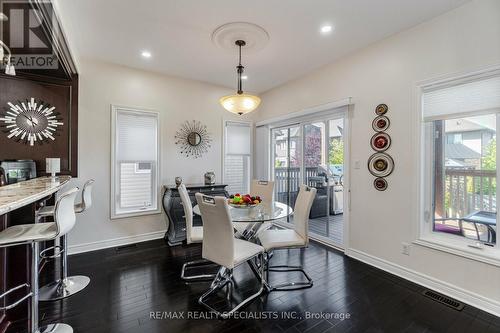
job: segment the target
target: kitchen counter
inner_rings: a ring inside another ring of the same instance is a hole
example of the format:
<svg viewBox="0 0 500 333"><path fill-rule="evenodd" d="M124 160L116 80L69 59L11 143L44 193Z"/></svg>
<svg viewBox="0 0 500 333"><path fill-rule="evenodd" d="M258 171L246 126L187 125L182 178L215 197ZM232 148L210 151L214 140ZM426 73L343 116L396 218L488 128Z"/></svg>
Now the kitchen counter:
<svg viewBox="0 0 500 333"><path fill-rule="evenodd" d="M59 176L54 179L50 177L41 177L0 187L0 215L4 214L21 207L30 204L50 195L61 189L71 178L71 176Z"/></svg>

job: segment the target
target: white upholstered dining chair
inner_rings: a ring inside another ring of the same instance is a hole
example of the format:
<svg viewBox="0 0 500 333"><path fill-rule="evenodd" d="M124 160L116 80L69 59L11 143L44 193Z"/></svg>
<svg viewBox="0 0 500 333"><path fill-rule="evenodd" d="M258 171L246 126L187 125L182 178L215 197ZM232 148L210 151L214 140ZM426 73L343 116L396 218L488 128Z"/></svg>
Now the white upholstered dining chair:
<svg viewBox="0 0 500 333"><path fill-rule="evenodd" d="M184 184L181 184L178 188L178 190L184 211L184 216L186 224L186 238L187 244L200 243L203 241L203 226L193 226L193 211L192 204L190 199L189 194ZM208 279L216 276L213 274L202 274L186 276L186 270L200 266L213 265L213 263L204 259L200 259L187 262L183 264L181 272L181 279L188 281L191 280L204 279Z"/></svg>
<svg viewBox="0 0 500 333"><path fill-rule="evenodd" d="M316 194L316 189L301 184L298 196L295 203L293 221L294 229L265 230L258 234L258 239L265 250L266 258L266 278L269 290L294 290L312 287L313 281L301 266L291 266L285 265L273 266L269 266L269 252L281 249L297 249L307 247L309 242L308 229L309 214ZM286 272L295 271L302 272L308 282L289 282L273 286L269 284L268 276L270 271L279 272Z"/></svg>
<svg viewBox="0 0 500 333"><path fill-rule="evenodd" d="M229 300L232 294L233 284L232 278L233 269L239 265L257 257L262 261L263 257L264 248L258 244L235 238L228 206L227 199L223 197L213 197L204 195L200 193L196 193L196 199L199 206L204 226L204 236L202 248L202 254L203 258L222 266L212 283L210 289L203 294L199 299L199 304L205 307L223 318L226 318L246 304L260 295L264 289L264 265L261 265L260 280L260 286L259 290L239 303L229 311L221 312L206 303L207 298L227 286L227 296Z"/></svg>
<svg viewBox="0 0 500 333"><path fill-rule="evenodd" d="M253 196L260 196L263 202L267 204L274 202L274 181L261 180L257 180L253 179L251 183L250 188L250 194ZM258 225L253 222L234 222L233 225L234 229L238 232L239 235L245 236L245 233L249 231L251 227L258 228L257 230L253 230L256 234L264 230L268 229L272 226L272 222L259 223Z"/></svg>

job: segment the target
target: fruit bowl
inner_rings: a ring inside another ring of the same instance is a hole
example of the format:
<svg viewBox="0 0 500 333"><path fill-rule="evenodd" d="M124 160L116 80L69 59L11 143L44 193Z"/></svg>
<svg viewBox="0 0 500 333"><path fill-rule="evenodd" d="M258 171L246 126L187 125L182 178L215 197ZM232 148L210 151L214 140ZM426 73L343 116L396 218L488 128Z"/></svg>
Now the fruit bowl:
<svg viewBox="0 0 500 333"><path fill-rule="evenodd" d="M231 195L230 196L228 200L228 203L231 207L240 208L254 207L258 205L262 202L262 199L258 196L253 196L249 194L241 195L238 192L237 194Z"/></svg>

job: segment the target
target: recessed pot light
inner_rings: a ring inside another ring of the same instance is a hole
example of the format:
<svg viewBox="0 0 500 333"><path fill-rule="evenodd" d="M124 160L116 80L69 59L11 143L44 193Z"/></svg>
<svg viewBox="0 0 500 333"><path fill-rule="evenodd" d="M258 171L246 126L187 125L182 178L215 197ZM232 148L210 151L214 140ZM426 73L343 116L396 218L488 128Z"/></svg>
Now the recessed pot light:
<svg viewBox="0 0 500 333"><path fill-rule="evenodd" d="M323 34L327 34L333 31L333 26L331 25L325 25L320 28L320 32Z"/></svg>
<svg viewBox="0 0 500 333"><path fill-rule="evenodd" d="M151 58L152 55L151 52L144 50L146 51L142 51L141 55L143 56L141 57L147 58Z"/></svg>
<svg viewBox="0 0 500 333"><path fill-rule="evenodd" d="M248 76L246 75L244 75L240 78L243 80L247 80L248 78Z"/></svg>

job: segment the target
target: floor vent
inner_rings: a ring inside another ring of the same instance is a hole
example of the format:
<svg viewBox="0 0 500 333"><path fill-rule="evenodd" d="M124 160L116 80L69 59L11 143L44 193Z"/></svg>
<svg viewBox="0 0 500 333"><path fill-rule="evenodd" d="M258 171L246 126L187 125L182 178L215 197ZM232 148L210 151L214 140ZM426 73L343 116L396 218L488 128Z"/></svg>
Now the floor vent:
<svg viewBox="0 0 500 333"><path fill-rule="evenodd" d="M117 247L115 248L116 252L119 252L133 249L137 248L137 244L129 244L131 245L126 245Z"/></svg>
<svg viewBox="0 0 500 333"><path fill-rule="evenodd" d="M454 309L458 311L460 311L464 308L464 304L458 301L446 296L430 290L426 289L421 293L425 296L434 300L438 302Z"/></svg>

